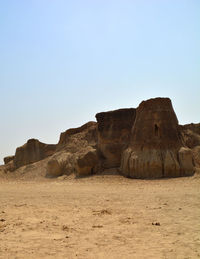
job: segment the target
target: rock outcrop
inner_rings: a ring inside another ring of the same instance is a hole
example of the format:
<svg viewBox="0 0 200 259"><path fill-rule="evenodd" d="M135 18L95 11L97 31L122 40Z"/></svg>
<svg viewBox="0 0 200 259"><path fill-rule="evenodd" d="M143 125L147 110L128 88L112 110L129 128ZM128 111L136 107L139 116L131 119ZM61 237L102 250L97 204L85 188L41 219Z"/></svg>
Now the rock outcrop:
<svg viewBox="0 0 200 259"><path fill-rule="evenodd" d="M57 177L63 175L69 175L73 173L75 173L75 167L76 155L72 153L63 151L62 151L55 153L48 161L46 169L46 177Z"/></svg>
<svg viewBox="0 0 200 259"><path fill-rule="evenodd" d="M179 130L178 121L169 98L156 98L142 102L137 109L135 122L132 129L132 133L129 147L124 152L122 158L121 170L123 175L133 178L150 178L173 177L192 175L194 173L194 169L192 159L192 152L189 148L185 148L182 142Z"/></svg>
<svg viewBox="0 0 200 259"><path fill-rule="evenodd" d="M72 150L72 152L76 144L76 140L74 139L82 140L87 145L95 146L97 142L97 123L92 121L85 124L80 127L76 128L72 128L65 131L66 132L61 133L59 141L57 145L57 150L61 150L64 148L70 149L71 146Z"/></svg>
<svg viewBox="0 0 200 259"><path fill-rule="evenodd" d="M190 130L195 133L199 135L200 135L200 123L195 123L197 124L193 123L192 123L190 124L181 125L179 126L183 129L181 130Z"/></svg>
<svg viewBox="0 0 200 259"><path fill-rule="evenodd" d="M76 161L76 176L80 177L81 176L85 176L93 174L96 172L96 167L98 163L98 157L96 149L92 149L92 147L90 150L85 152L85 153L79 155L79 156Z"/></svg>
<svg viewBox="0 0 200 259"><path fill-rule="evenodd" d="M198 130L198 125L200 125L200 124L190 124L186 125L181 125L179 126L181 133L182 139L186 146L190 148L194 148L195 146L199 146L200 144L200 134Z"/></svg>
<svg viewBox="0 0 200 259"><path fill-rule="evenodd" d="M14 156L8 156L4 158L4 164L8 164L9 162L14 160Z"/></svg>
<svg viewBox="0 0 200 259"><path fill-rule="evenodd" d="M198 124L190 123L192 124L180 125L179 127L181 132L181 136L184 143L187 147L192 149L193 159L196 168L200 168L200 123Z"/></svg>
<svg viewBox="0 0 200 259"><path fill-rule="evenodd" d="M200 146L195 146L192 150L193 154L193 158L195 166L195 167L200 168Z"/></svg>
<svg viewBox="0 0 200 259"><path fill-rule="evenodd" d="M102 166L103 169L118 167L120 166L121 156L122 152L128 146L130 139L131 131L135 118L136 111L133 107L129 109L122 109L106 112L96 114L96 117L98 125L97 129L98 133L98 151Z"/></svg>
<svg viewBox="0 0 200 259"><path fill-rule="evenodd" d="M48 177L56 177L64 174L68 175L74 173L77 177L92 174L94 171L94 166L96 165L97 161L96 149L97 143L97 122L89 122L80 127L69 129L63 133L61 133L59 143L57 144L56 153L52 157L47 166L47 170L46 175Z"/></svg>
<svg viewBox="0 0 200 259"><path fill-rule="evenodd" d="M188 176L193 174L196 167L200 167L200 124L178 125L178 121L169 98L156 98L142 102L137 109L131 108L98 113L96 116L97 122L89 122L80 127L67 130L60 135L60 139L57 145L50 145L42 143L35 139L28 140L26 144L16 149L15 156L7 157L4 159L5 165L0 167L1 174L15 171L16 174L31 175L31 171L36 177L40 176L55 177L73 174L77 177L89 175L105 172L120 173L127 177L136 178L152 178L171 177Z"/></svg>
<svg viewBox="0 0 200 259"><path fill-rule="evenodd" d="M36 139L31 139L27 141L27 143L22 146L17 148L16 151L13 162L14 162L14 166L16 169L24 165L25 165L39 161L47 157L52 155L55 151L56 149L56 145L53 145L45 144L41 142Z"/></svg>

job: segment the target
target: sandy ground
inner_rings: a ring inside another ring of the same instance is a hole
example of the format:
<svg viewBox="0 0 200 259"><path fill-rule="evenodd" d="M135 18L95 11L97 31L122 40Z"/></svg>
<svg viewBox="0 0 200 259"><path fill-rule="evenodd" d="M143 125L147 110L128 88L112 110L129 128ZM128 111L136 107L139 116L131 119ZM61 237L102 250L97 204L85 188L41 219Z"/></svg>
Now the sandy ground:
<svg viewBox="0 0 200 259"><path fill-rule="evenodd" d="M113 176L96 176L82 179L32 180L0 180L0 258L96 258L168 258L173 259L200 258L200 176L198 175L192 177L162 180L133 180L111 175Z"/></svg>

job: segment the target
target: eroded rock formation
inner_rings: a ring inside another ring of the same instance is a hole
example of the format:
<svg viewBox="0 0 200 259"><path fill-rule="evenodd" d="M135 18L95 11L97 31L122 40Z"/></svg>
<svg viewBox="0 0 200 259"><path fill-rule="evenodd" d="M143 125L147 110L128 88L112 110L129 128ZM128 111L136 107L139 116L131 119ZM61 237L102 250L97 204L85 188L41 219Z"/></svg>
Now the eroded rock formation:
<svg viewBox="0 0 200 259"><path fill-rule="evenodd" d="M131 131L135 118L136 111L133 107L129 109L122 109L106 112L96 114L96 117L98 125L98 148L99 156L102 162L103 169L115 167L119 167L121 160L121 155L124 149L128 146L130 139Z"/></svg>
<svg viewBox="0 0 200 259"><path fill-rule="evenodd" d="M98 159L97 150L92 148L91 149L82 154L79 155L76 161L76 167L75 165L76 171L76 175L80 177L80 176L84 176L93 174L97 172L97 171L96 167L98 163Z"/></svg>
<svg viewBox="0 0 200 259"><path fill-rule="evenodd" d="M183 141L186 146L192 149L193 159L195 166L196 167L200 167L200 123L198 124L190 123L192 124L180 125L179 127L181 132L181 136Z"/></svg>
<svg viewBox="0 0 200 259"><path fill-rule="evenodd" d="M97 122L89 122L78 128L69 129L60 135L60 139L56 149L57 152L52 156L52 161L50 160L47 166L47 170L46 175L50 177L55 177L64 174L68 175L73 173L77 176L83 176L91 174L94 172L94 167L96 164L98 159L97 158L96 148L97 144Z"/></svg>
<svg viewBox="0 0 200 259"><path fill-rule="evenodd" d="M7 164L11 161L13 161L15 156L8 156L4 158L4 164Z"/></svg>
<svg viewBox="0 0 200 259"><path fill-rule="evenodd" d="M75 146L76 139L83 140L85 143L87 145L95 146L97 142L97 123L92 121L85 124L80 127L76 128L72 128L67 130L60 135L60 139L57 145L57 150L60 150L64 148L65 147L69 149L71 145L73 149L74 145Z"/></svg>
<svg viewBox="0 0 200 259"><path fill-rule="evenodd" d="M97 122L89 122L80 127L67 130L60 135L60 139L57 145L50 145L42 143L35 139L28 140L26 144L17 149L14 157L7 157L4 159L5 165L0 167L1 174L15 171L24 175L34 173L35 177L42 176L55 177L73 174L78 177L112 170L112 172L119 172L125 176L133 178L154 178L188 176L194 174L194 165L200 168L200 124L191 124L180 126L173 109L170 99L166 98L156 98L142 102L137 109L132 108L98 113L96 116Z"/></svg>
<svg viewBox="0 0 200 259"><path fill-rule="evenodd" d="M31 139L27 141L27 143L22 146L17 148L16 151L13 162L15 162L14 163L15 168L18 168L24 165L25 165L36 162L45 158L52 155L55 151L56 149L56 145L53 145L45 144L41 142L36 139Z"/></svg>
<svg viewBox="0 0 200 259"><path fill-rule="evenodd" d="M182 139L186 146L190 148L194 148L196 146L200 145L200 134L199 132L200 130L197 130L200 128L200 124L190 124L186 125L181 125L179 126L180 128ZM199 125L199 128L198 127Z"/></svg>
<svg viewBox="0 0 200 259"><path fill-rule="evenodd" d="M150 178L173 177L191 175L194 173L194 169L192 159L192 151L183 145L180 135L178 121L169 98L156 98L142 102L137 109L135 122L132 129L130 144L128 148L124 152L122 158L121 171L123 175L133 178Z"/></svg>

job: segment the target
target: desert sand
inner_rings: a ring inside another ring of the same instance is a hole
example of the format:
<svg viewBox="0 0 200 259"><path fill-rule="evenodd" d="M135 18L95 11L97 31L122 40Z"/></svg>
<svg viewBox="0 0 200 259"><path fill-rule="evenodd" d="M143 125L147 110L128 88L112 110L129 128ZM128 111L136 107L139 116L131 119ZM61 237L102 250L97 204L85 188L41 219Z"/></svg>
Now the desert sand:
<svg viewBox="0 0 200 259"><path fill-rule="evenodd" d="M34 179L0 179L0 258L104 258L178 258L182 259L195 258L200 258L200 175L196 174L191 177L155 180L135 180L116 175L99 175L79 179L63 176L57 179L38 178Z"/></svg>

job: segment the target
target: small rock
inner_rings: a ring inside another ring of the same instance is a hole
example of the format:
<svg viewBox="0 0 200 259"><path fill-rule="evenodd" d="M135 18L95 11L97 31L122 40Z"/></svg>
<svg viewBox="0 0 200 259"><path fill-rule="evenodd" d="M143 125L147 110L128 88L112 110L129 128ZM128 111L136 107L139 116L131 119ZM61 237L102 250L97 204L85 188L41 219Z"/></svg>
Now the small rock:
<svg viewBox="0 0 200 259"><path fill-rule="evenodd" d="M103 226L101 225L94 225L91 227L96 228L103 228Z"/></svg>
<svg viewBox="0 0 200 259"><path fill-rule="evenodd" d="M160 226L160 223L158 222L154 222L156 223L151 223L153 224L151 225Z"/></svg>
<svg viewBox="0 0 200 259"><path fill-rule="evenodd" d="M67 231L71 230L70 229L67 225L63 225L62 228L62 230Z"/></svg>

